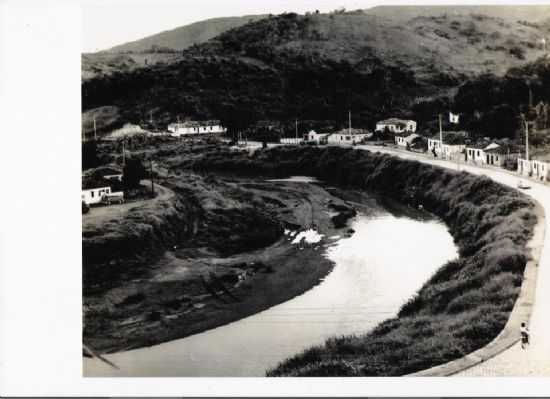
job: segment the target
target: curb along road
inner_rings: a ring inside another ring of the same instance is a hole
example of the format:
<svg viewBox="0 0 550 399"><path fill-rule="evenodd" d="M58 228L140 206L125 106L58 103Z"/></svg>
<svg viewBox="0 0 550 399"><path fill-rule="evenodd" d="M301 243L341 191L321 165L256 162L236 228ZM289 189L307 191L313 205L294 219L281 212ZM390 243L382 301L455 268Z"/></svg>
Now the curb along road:
<svg viewBox="0 0 550 399"><path fill-rule="evenodd" d="M550 320L547 316L550 312L550 241L550 236L544 234L550 221L545 217L545 211L550 211L550 187L536 182L530 182L532 188L524 192L536 201L537 224L528 246L531 250L531 259L526 265L522 287L508 321L501 333L492 341L484 347L461 358L432 368L408 375L413 376L439 377L452 375L467 376L550 376L550 324ZM402 158L415 160L433 165L480 175L485 175L502 184L515 188L520 177L507 171L430 158L421 154L374 146L360 145L355 148L375 152L384 153ZM531 330L531 346L525 351L519 348L519 330L521 322L526 322Z"/></svg>

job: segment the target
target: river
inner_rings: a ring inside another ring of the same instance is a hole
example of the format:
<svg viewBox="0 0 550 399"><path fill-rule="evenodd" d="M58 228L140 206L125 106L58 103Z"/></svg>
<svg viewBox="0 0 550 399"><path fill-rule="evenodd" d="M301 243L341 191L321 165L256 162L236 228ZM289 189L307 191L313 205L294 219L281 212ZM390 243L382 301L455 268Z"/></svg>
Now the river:
<svg viewBox="0 0 550 399"><path fill-rule="evenodd" d="M95 359L84 359L84 376L107 376L157 377L182 376L264 376L267 369L274 367L279 362L311 346L321 344L329 337L366 332L384 320L396 315L401 305L407 301L440 266L459 255L445 224L435 219L421 219L388 212L371 214L360 213L350 222L355 234L325 244L326 255L336 266L322 282L305 293L288 301L246 318L199 334L157 345L105 356L121 368L117 370Z"/></svg>

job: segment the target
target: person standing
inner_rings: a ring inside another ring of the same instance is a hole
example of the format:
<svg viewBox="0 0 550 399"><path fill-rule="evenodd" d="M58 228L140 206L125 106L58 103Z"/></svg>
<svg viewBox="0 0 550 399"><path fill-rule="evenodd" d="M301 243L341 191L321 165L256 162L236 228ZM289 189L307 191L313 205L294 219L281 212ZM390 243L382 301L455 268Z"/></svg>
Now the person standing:
<svg viewBox="0 0 550 399"><path fill-rule="evenodd" d="M520 331L521 337L521 348L524 349L525 349L527 345L529 345L530 332L525 324L526 323L521 323Z"/></svg>

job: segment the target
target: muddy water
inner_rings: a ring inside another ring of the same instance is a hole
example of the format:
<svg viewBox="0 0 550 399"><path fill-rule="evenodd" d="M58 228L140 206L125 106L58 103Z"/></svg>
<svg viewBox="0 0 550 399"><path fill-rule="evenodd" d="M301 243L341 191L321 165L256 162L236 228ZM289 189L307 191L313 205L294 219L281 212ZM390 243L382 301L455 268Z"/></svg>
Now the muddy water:
<svg viewBox="0 0 550 399"><path fill-rule="evenodd" d="M265 371L284 359L311 346L323 343L327 338L340 335L366 332L385 319L396 315L401 305L414 294L429 277L448 260L457 257L457 250L445 225L435 220L422 220L400 216L385 211L367 215L361 213L350 222L355 232L351 237L335 239L325 244L326 255L335 262L335 267L322 283L300 296L262 312L230 324L189 337L154 346L105 356L121 368L117 371L94 359L84 359L84 376L264 376Z"/></svg>

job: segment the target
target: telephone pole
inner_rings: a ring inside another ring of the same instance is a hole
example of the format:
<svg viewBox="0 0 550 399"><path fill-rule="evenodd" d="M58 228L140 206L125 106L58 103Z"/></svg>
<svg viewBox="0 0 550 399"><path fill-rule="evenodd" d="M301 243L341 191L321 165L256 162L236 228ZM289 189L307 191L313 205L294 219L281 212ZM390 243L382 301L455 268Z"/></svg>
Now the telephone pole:
<svg viewBox="0 0 550 399"><path fill-rule="evenodd" d="M96 123L96 117L94 114L93 119L94 135L94 141L97 141Z"/></svg>
<svg viewBox="0 0 550 399"><path fill-rule="evenodd" d="M525 129L526 137L525 141L526 145L526 160L529 161L529 127L528 122L525 118Z"/></svg>
<svg viewBox="0 0 550 399"><path fill-rule="evenodd" d="M348 132L351 137L351 110L349 110L348 113Z"/></svg>
<svg viewBox="0 0 550 399"><path fill-rule="evenodd" d="M298 123L296 118L295 123L295 133L296 145L298 141Z"/></svg>
<svg viewBox="0 0 550 399"><path fill-rule="evenodd" d="M153 171L153 167L152 158L150 161L150 170L151 188L151 196L153 199L155 195L154 186L154 180Z"/></svg>
<svg viewBox="0 0 550 399"><path fill-rule="evenodd" d="M442 115L440 112L439 117L439 122L440 140L440 153L442 159L443 157L443 144L442 119Z"/></svg>

